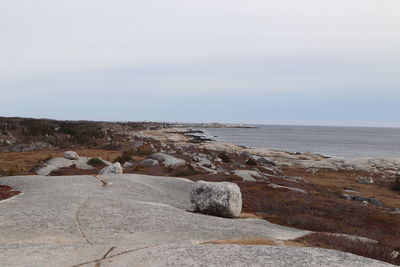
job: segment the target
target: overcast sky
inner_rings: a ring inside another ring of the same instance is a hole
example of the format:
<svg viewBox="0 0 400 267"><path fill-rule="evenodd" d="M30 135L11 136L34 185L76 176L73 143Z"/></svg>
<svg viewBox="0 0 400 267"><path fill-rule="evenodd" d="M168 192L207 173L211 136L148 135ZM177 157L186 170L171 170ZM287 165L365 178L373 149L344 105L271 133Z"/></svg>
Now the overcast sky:
<svg viewBox="0 0 400 267"><path fill-rule="evenodd" d="M178 121L295 124L400 126L400 0L259 0L201 0L148 0L144 1L124 0L0 0L0 115L56 118L65 119Z"/></svg>

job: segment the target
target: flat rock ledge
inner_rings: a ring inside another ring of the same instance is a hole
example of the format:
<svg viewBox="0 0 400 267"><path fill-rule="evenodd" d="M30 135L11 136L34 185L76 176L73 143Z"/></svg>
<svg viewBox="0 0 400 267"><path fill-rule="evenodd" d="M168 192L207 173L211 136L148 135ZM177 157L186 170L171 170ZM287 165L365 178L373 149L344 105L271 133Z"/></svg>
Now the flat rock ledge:
<svg viewBox="0 0 400 267"><path fill-rule="evenodd" d="M189 193L194 183L187 179L127 174L111 174L98 176L23 176L3 177L0 183L8 185L22 193L12 198L0 202L1 225L0 230L0 258L1 266L99 266L179 266L390 266L389 264L337 251L316 248L233 245L202 245L207 241L257 237L281 240L291 240L305 235L311 232L293 228L276 225L260 219L231 219L205 215L186 211L190 206Z"/></svg>

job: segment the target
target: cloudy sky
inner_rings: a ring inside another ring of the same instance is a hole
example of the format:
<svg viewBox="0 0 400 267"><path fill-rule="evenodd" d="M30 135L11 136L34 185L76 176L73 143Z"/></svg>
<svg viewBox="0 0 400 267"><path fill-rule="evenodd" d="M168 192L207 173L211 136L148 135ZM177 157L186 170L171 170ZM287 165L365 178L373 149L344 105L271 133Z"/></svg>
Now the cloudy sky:
<svg viewBox="0 0 400 267"><path fill-rule="evenodd" d="M279 1L259 0L148 0L144 1L124 0L29 0L8 1L2 0L0 6L0 116L21 116L66 119L176 121L294 124L400 126L400 0L285 0Z"/></svg>

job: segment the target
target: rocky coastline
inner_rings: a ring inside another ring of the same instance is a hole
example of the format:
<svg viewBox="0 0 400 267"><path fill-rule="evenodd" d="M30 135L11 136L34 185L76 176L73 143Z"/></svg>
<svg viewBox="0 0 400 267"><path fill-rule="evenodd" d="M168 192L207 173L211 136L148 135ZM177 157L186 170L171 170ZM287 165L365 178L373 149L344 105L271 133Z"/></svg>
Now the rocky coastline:
<svg viewBox="0 0 400 267"><path fill-rule="evenodd" d="M241 195L240 200L241 212L237 209L225 211L226 217L235 215L240 218L224 220L256 220L287 229L295 229L305 234L285 239L276 235L257 235L256 231L238 236L209 234L203 241L229 245L264 244L319 247L338 250L395 264L400 263L396 252L400 250L398 226L400 222L400 194L392 189L393 182L400 176L400 159L395 157L370 159L352 159L332 158L310 153L294 153L265 149L251 148L217 142L198 129L168 126L158 127L154 124L150 127L143 127L132 130L131 126L115 124L106 124L104 141L116 145L116 149L109 147L85 148L77 145L66 148L47 147L32 151L12 152L0 152L2 169L19 164L15 173L5 172L0 180L2 185L12 186L7 189L20 194L9 200L16 201L29 196L27 189L17 181L30 181L33 174L39 175L37 179L49 182L58 180L70 187L68 177L81 176L89 177L101 185L102 190L108 190L121 181L126 186L140 178L139 187L147 179L155 179L156 183L148 186L153 190L164 183L173 183L180 188L181 178L191 184L200 181L216 183L231 183L235 185L235 195L240 189ZM196 203L196 208L189 208L189 191L186 184L179 193L171 187L171 198L176 193L187 199L174 202L175 207L183 208L185 212L202 210L209 214L222 209L216 207L223 200L215 199L214 204L197 202L204 199L199 191L193 194L192 201ZM125 193L115 192L119 194L136 194L138 198L136 204L148 201L148 194L142 192L130 191ZM151 205L164 205L173 201L168 197L160 202L153 199ZM190 243L196 235L191 228L187 231L192 236ZM203 189L206 195L215 190ZM216 186L217 192L226 190ZM369 249L359 250L361 246Z"/></svg>

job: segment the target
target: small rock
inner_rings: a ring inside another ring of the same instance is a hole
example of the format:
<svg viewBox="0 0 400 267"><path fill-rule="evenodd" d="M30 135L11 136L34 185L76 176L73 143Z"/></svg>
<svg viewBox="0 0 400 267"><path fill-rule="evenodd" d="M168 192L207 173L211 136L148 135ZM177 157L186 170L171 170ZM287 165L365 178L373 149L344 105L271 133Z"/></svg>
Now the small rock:
<svg viewBox="0 0 400 267"><path fill-rule="evenodd" d="M356 182L362 184L373 184L374 182L372 178L370 177L360 177L356 179Z"/></svg>
<svg viewBox="0 0 400 267"><path fill-rule="evenodd" d="M266 157L254 156L251 157L251 158L262 164L276 166L276 163L274 162L270 159Z"/></svg>
<svg viewBox="0 0 400 267"><path fill-rule="evenodd" d="M122 174L123 172L121 165L119 162L116 162L100 170L99 174L103 175L110 174Z"/></svg>
<svg viewBox="0 0 400 267"><path fill-rule="evenodd" d="M79 159L79 155L76 152L72 151L67 151L65 152L64 153L64 158L72 160L77 160Z"/></svg>
<svg viewBox="0 0 400 267"><path fill-rule="evenodd" d="M219 163L223 162L221 161L223 160L218 157L217 156L214 160L214 162Z"/></svg>
<svg viewBox="0 0 400 267"><path fill-rule="evenodd" d="M209 167L213 164L212 163L209 159L205 158L199 158L198 164L204 166Z"/></svg>
<svg viewBox="0 0 400 267"><path fill-rule="evenodd" d="M266 177L258 172L257 171L247 170L235 170L233 173L238 176L242 178L245 181L251 181L255 182L257 180L254 178L262 179L266 179Z"/></svg>
<svg viewBox="0 0 400 267"><path fill-rule="evenodd" d="M352 200L357 201L370 203L369 204L379 207L382 207L382 203L379 200L372 198L360 196L352 196Z"/></svg>
<svg viewBox="0 0 400 267"><path fill-rule="evenodd" d="M360 192L355 190L349 189L348 189L343 190L348 193L350 193L359 194Z"/></svg>
<svg viewBox="0 0 400 267"><path fill-rule="evenodd" d="M319 169L315 168L310 168L306 169L306 171L312 174L315 174L319 172Z"/></svg>
<svg viewBox="0 0 400 267"><path fill-rule="evenodd" d="M352 196L348 194L341 194L341 197L347 200L352 200Z"/></svg>
<svg viewBox="0 0 400 267"><path fill-rule="evenodd" d="M308 193L304 190L298 188L283 186L272 183L269 183L268 186L273 188L276 189L278 188L285 189L295 192L300 193L306 194Z"/></svg>
<svg viewBox="0 0 400 267"><path fill-rule="evenodd" d="M243 151L243 153L242 151L240 155L244 157L248 157L247 158L251 157L251 153L248 151Z"/></svg>
<svg viewBox="0 0 400 267"><path fill-rule="evenodd" d="M123 168L129 168L133 166L134 164L131 162L126 162L123 164Z"/></svg>
<svg viewBox="0 0 400 267"><path fill-rule="evenodd" d="M282 179L284 179L295 182L306 182L306 180L302 177L297 177L283 176Z"/></svg>
<svg viewBox="0 0 400 267"><path fill-rule="evenodd" d="M400 253L400 252L396 251L394 251L390 253L390 255L392 258L393 259L397 259L399 257Z"/></svg>
<svg viewBox="0 0 400 267"><path fill-rule="evenodd" d="M222 217L233 218L239 217L242 209L242 196L239 188L237 184L226 182L209 182L199 181L194 184L191 191L190 195L190 199L193 204L192 210L196 211L200 211L201 213L214 215Z"/></svg>

